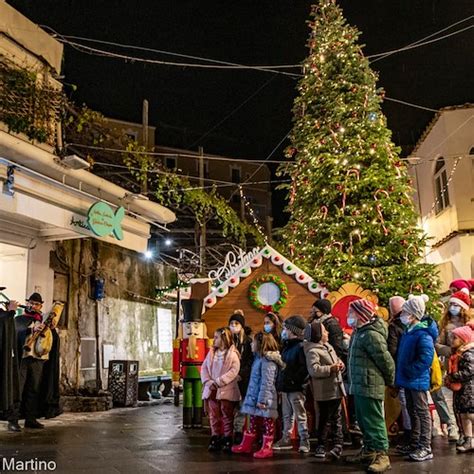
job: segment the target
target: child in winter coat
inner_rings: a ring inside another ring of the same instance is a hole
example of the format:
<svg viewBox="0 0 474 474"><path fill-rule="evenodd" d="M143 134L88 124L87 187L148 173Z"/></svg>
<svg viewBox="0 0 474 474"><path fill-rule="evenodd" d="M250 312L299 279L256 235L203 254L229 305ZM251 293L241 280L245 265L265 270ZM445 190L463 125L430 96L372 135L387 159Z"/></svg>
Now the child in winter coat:
<svg viewBox="0 0 474 474"><path fill-rule="evenodd" d="M364 447L358 455L346 459L350 462L358 463L368 466L368 472L383 472L390 468L390 460L387 453L389 447L388 438L384 415L383 404L385 397L385 387L393 385L395 364L387 348L388 329L384 321L377 316L375 303L367 299L360 299L351 302L347 322L354 330L349 351L349 391L354 397L357 420L363 435Z"/></svg>
<svg viewBox="0 0 474 474"><path fill-rule="evenodd" d="M304 332L307 324L302 316L295 315L288 318L284 321L282 335L283 346L281 354L286 367L279 374L277 381L277 389L282 395L282 410L283 420L282 437L275 445L274 449L292 449L291 436L293 429L295 418L296 418L300 442L298 451L302 453L308 453L310 449L309 436L307 422L307 415L305 407L305 402L306 398L304 392L308 374L305 357L303 343Z"/></svg>
<svg viewBox="0 0 474 474"><path fill-rule="evenodd" d="M238 383L241 396L241 404L245 397L248 387L253 359L253 354L251 346L252 341L250 328L246 326L244 314L242 310L237 310L229 317L229 327L233 337L234 344L240 355L240 364L239 379ZM245 415L238 411L234 419L234 443L239 444L242 439L242 433L245 420Z"/></svg>
<svg viewBox="0 0 474 474"><path fill-rule="evenodd" d="M339 459L342 453L343 445L341 406L342 399L345 395L345 389L341 373L344 368L343 362L337 355L334 348L328 342L329 334L323 323L316 320L306 327L304 348L306 359L315 406L319 409L318 440L315 456L323 459L326 455L326 445L329 432L331 428L334 445L329 454L335 459Z"/></svg>
<svg viewBox="0 0 474 474"><path fill-rule="evenodd" d="M238 376L240 368L240 356L233 343L231 331L227 328L220 328L215 331L214 338L214 346L210 350L201 368L201 378L203 385L203 392L202 397L206 404L207 411L209 415L212 435L208 450L217 451L221 449L230 453L232 441L235 406L241 398L238 386Z"/></svg>
<svg viewBox="0 0 474 474"><path fill-rule="evenodd" d="M429 407L428 395L431 380L430 371L435 353L434 345L438 335L437 324L429 317L425 316L425 304L428 299L426 295L415 296L410 295L409 299L403 304L400 319L406 327L401 339L397 356L396 387L404 388L412 427L410 442L398 450L400 454L408 455L412 461L425 461L433 458L431 447L432 422Z"/></svg>
<svg viewBox="0 0 474 474"><path fill-rule="evenodd" d="M250 422L245 432L241 443L232 447L232 453L251 453L253 444L256 439L259 430L263 427L263 442L260 450L254 453L253 458L267 458L273 456L273 444L275 420L278 416L278 403L275 385L278 369L284 367L279 351L277 342L271 334L260 332L255 337L252 343L254 357L248 389L242 408L242 413L250 415Z"/></svg>
<svg viewBox="0 0 474 474"><path fill-rule="evenodd" d="M447 385L453 390L454 405L455 411L460 416L463 432L463 444L457 446L457 450L462 453L474 451L473 424L474 426L474 332L471 326L464 326L453 330L453 335L452 348L457 351L451 357L456 360L451 362L450 367L456 368L449 373L446 378Z"/></svg>

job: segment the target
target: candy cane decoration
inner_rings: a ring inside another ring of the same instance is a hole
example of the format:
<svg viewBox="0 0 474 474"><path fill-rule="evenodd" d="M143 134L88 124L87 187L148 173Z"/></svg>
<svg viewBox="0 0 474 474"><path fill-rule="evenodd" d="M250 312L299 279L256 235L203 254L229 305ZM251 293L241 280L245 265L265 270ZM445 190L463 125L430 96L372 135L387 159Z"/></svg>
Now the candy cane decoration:
<svg viewBox="0 0 474 474"><path fill-rule="evenodd" d="M389 197L389 193L385 190L381 189L378 189L374 194L374 198L377 203L376 205L376 209L384 231L384 235L388 235L389 231L387 227L385 226L385 222L382 211L382 206L378 198L379 193L380 194L384 194L387 198Z"/></svg>
<svg viewBox="0 0 474 474"><path fill-rule="evenodd" d="M328 212L328 207L324 205L322 207L321 205L320 212L321 210L323 220L325 220L327 218Z"/></svg>
<svg viewBox="0 0 474 474"><path fill-rule="evenodd" d="M343 243L339 241L334 241L332 242L331 242L330 246L338 246L340 251L342 252L343 248Z"/></svg>
<svg viewBox="0 0 474 474"><path fill-rule="evenodd" d="M360 177L360 172L358 169L352 168L353 169L349 169L346 174L346 179L352 174L356 176L356 180L358 181ZM346 194L346 189L344 186L344 190L342 198L342 209L344 212L346 205L346 198L347 192Z"/></svg>
<svg viewBox="0 0 474 474"><path fill-rule="evenodd" d="M353 231L349 234L350 248L349 252L352 257L353 249L353 237L351 236L355 235L358 239L358 242L361 242L361 237L360 232L358 229Z"/></svg>

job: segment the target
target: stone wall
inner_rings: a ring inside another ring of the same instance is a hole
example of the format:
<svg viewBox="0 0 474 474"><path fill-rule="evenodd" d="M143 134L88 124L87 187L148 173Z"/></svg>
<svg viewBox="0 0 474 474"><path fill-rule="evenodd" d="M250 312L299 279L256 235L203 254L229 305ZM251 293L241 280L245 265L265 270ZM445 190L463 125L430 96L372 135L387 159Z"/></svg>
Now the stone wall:
<svg viewBox="0 0 474 474"><path fill-rule="evenodd" d="M157 346L158 330L156 320L156 311L159 306L155 299L155 287L168 286L173 276L172 269L146 260L140 254L93 239L79 239L59 242L50 256L50 266L57 273L68 274L67 323L59 330L61 341L61 386L63 393L74 392L80 387L95 388L96 370L92 369L86 370L81 369L81 338L90 338L91 341L96 339L96 317L98 314L101 367L103 364L102 344L113 344L113 358L135 359L140 361L140 370L168 369L171 364L171 354L161 354ZM105 298L99 302L92 299L92 278L96 275L105 280ZM102 386L106 387L107 377L107 369L101 370ZM174 310L174 303L159 305Z"/></svg>

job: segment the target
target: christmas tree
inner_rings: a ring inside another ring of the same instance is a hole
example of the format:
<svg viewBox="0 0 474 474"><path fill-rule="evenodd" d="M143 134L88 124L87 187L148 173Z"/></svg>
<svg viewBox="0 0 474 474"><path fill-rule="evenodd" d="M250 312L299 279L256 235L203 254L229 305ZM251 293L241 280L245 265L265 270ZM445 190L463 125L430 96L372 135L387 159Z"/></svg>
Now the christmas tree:
<svg viewBox="0 0 474 474"><path fill-rule="evenodd" d="M359 31L347 24L340 8L332 0L322 0L312 7L308 45L310 53L303 65L303 76L298 85L299 94L294 103L294 125L291 135L291 146L286 149L286 158L292 158L291 163L283 165L279 172L289 175L291 183L285 186L288 190L290 220L283 232L284 246L289 249L293 259L318 281L333 291L349 280L377 292L381 303L386 305L389 297L398 294L406 297L409 292L426 292L433 301L438 283L437 273L434 266L423 263L421 257L425 244L425 237L417 225L417 215L414 208L412 183L405 164L399 157L399 149L394 145L381 108L384 92L376 87L377 75L371 70L358 42Z"/></svg>

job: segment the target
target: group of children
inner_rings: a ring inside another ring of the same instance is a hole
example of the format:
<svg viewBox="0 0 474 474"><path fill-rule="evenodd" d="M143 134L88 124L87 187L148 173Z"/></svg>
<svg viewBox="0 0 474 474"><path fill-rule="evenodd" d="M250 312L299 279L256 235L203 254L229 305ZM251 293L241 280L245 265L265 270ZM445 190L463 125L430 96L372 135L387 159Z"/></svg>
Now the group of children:
<svg viewBox="0 0 474 474"><path fill-rule="evenodd" d="M376 306L366 298L350 303L347 322L352 329L349 345L336 317L331 316L331 303L321 298L314 303L308 321L298 315L290 316L283 321L278 314L269 313L265 316L262 330L251 337L242 312L237 310L230 318L228 327L218 329L214 335L214 344L202 367L203 397L210 422L212 435L208 450L238 453L252 453L256 459L272 457L274 450L292 449L292 434L296 420L300 453L310 453L308 421L305 405L307 392L312 394L318 419L315 457L340 459L343 449L343 407L349 396L354 405L355 417L362 433L363 447L360 453L345 460L363 464L372 472L383 472L390 467L388 438L383 405L387 389L393 397L399 397L405 415L404 426L407 432L406 443L399 447L399 452L415 461L431 460L431 419L428 395L431 385L431 369L438 345L449 342L448 369L445 381L454 394L454 406L462 436L458 446L458 452L474 451L472 428L474 417L474 331L466 317L455 321L446 316L441 322L441 339L435 321L425 314L426 297L422 295L404 300L398 296L390 301L392 317L389 325L376 315ZM454 305L467 302L465 293L456 292L451 298L448 312L455 312ZM274 444L277 420L281 421L281 438ZM260 449L253 453L253 446L258 440Z"/></svg>

